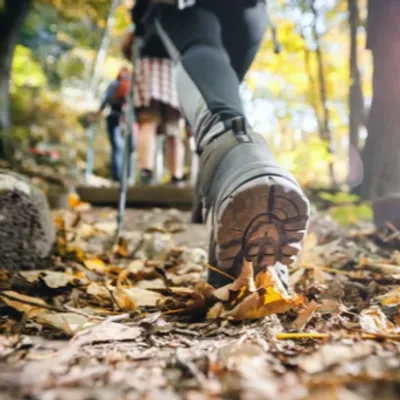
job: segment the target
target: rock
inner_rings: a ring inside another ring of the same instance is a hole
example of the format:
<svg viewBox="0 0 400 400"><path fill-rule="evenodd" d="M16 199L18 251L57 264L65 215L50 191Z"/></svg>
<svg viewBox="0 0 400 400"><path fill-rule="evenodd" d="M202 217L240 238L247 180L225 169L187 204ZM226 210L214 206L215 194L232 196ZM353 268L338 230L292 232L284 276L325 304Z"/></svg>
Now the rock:
<svg viewBox="0 0 400 400"><path fill-rule="evenodd" d="M374 222L377 228L384 228L388 222L392 224L398 229L400 229L400 194L394 194L383 197L376 199L373 204Z"/></svg>
<svg viewBox="0 0 400 400"><path fill-rule="evenodd" d="M0 169L0 269L15 271L26 269L40 268L47 259L50 253L55 240L55 228L46 198L42 191L33 185L26 177L5 169Z"/></svg>

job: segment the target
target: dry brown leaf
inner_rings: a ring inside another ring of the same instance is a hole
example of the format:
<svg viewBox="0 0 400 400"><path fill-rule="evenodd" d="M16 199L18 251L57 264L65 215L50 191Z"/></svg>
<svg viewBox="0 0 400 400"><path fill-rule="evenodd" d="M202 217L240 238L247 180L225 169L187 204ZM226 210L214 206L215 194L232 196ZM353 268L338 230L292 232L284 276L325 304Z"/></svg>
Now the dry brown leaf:
<svg viewBox="0 0 400 400"><path fill-rule="evenodd" d="M376 298L378 300L379 300L382 306L396 305L400 305L400 288L396 288L385 294Z"/></svg>
<svg viewBox="0 0 400 400"><path fill-rule="evenodd" d="M317 303L313 300L307 306L307 307L300 311L295 321L291 324L291 328L294 330L299 331L303 330L312 317L315 312L319 308L319 304Z"/></svg>
<svg viewBox="0 0 400 400"><path fill-rule="evenodd" d="M96 230L104 233L110 236L112 236L115 232L117 228L117 222L115 221L110 221L106 222L98 222L93 225L93 226Z"/></svg>
<svg viewBox="0 0 400 400"><path fill-rule="evenodd" d="M167 287L165 283L161 278L156 278L158 279L147 280L143 280L138 282L136 287L142 289L166 289Z"/></svg>
<svg viewBox="0 0 400 400"><path fill-rule="evenodd" d="M214 304L209 310L207 314L207 319L216 319L220 317L223 314L224 310L224 306L222 302L217 302L219 303Z"/></svg>
<svg viewBox="0 0 400 400"><path fill-rule="evenodd" d="M214 291L213 296L224 302L225 309L222 311L218 307L208 314L209 318L218 317L227 317L240 320L245 319L258 319L273 314L283 313L303 303L302 297L288 293L273 269L269 269L258 274L254 281L253 272L253 268L251 263L245 262L241 274L234 282Z"/></svg>
<svg viewBox="0 0 400 400"><path fill-rule="evenodd" d="M89 328L84 330L81 330L74 341L78 345L84 345L105 342L122 341L129 340L133 340L141 335L141 329L137 327L129 327L120 323L114 322L110 322L104 321Z"/></svg>
<svg viewBox="0 0 400 400"><path fill-rule="evenodd" d="M94 282L91 282L86 289L86 292L90 295L99 299L110 299L111 297L109 290L104 286L98 284Z"/></svg>
<svg viewBox="0 0 400 400"><path fill-rule="evenodd" d="M52 271L42 270L38 270L34 271L26 271L20 272L20 275L24 277L29 283L34 283L42 279L48 287L53 289L65 287L66 286L76 279L76 277L63 272Z"/></svg>
<svg viewBox="0 0 400 400"><path fill-rule="evenodd" d="M36 321L42 325L47 325L61 331L70 336L72 336L79 331L92 325L87 317L79 314L71 313L57 313L47 312L41 311L36 317Z"/></svg>
<svg viewBox="0 0 400 400"><path fill-rule="evenodd" d="M0 295L0 297L4 303L20 312L23 312L29 318L35 317L37 315L42 312L41 305L46 305L46 302L39 298L23 295L13 291L5 291L4 294L11 296L14 298L21 300L21 303L17 300L13 300L6 297ZM39 306L30 305L23 302L35 303Z"/></svg>
<svg viewBox="0 0 400 400"><path fill-rule="evenodd" d="M138 287L123 289L126 295L135 303L137 307L152 307L156 306L163 297L162 295L156 292L150 290L138 288Z"/></svg>
<svg viewBox="0 0 400 400"><path fill-rule="evenodd" d="M400 327L398 327L390 321L388 320L386 316L379 307L371 307L371 308L363 310L362 311L359 318L359 322L361 327L364 331L369 333L384 334L393 334L400 333Z"/></svg>
<svg viewBox="0 0 400 400"><path fill-rule="evenodd" d="M137 305L136 304L125 291L125 289L117 287L112 293L112 296L114 300L117 304L120 309L124 311L133 311L137 309Z"/></svg>
<svg viewBox="0 0 400 400"><path fill-rule="evenodd" d="M57 313L40 307L40 305L46 306L47 304L41 299L19 294L15 292L8 291L3 293L19 299L23 302L21 302L0 296L7 305L25 314L26 318L31 319L42 325L47 325L63 332L68 335L72 335L84 327L89 322L88 318L82 315L73 313ZM38 307L23 303L24 302L38 303Z"/></svg>
<svg viewBox="0 0 400 400"><path fill-rule="evenodd" d="M256 290L254 280L254 275L252 262L247 262L249 261L244 260L242 269L240 274L238 278L232 283L217 289L214 292L214 296L219 299L223 301L227 301L230 297L230 293L240 291L244 292L245 291L252 293Z"/></svg>

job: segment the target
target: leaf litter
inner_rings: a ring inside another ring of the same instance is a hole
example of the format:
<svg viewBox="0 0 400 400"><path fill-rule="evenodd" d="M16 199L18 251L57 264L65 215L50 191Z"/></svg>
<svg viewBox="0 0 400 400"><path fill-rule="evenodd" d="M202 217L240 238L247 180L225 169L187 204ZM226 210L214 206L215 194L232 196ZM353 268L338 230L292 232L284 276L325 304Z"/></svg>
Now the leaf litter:
<svg viewBox="0 0 400 400"><path fill-rule="evenodd" d="M379 232L362 229L347 232L336 228L326 215L315 215L299 261L290 271L290 286L284 286L272 268L254 276L251 263L244 261L241 275L223 288L213 288L204 281L207 265L206 253L199 243L204 243L205 231L188 224L188 214L174 210L128 211L127 231L118 245L111 245L115 229L115 212L107 209L93 210L73 196L70 200L71 210L56 213L55 219L58 230L57 243L48 269L16 273L0 271L0 390L4 399L22 399L32 395L36 399L111 399L178 398L191 399L232 398L255 399L354 399L397 398L400 376L400 255L397 235L390 226Z"/></svg>

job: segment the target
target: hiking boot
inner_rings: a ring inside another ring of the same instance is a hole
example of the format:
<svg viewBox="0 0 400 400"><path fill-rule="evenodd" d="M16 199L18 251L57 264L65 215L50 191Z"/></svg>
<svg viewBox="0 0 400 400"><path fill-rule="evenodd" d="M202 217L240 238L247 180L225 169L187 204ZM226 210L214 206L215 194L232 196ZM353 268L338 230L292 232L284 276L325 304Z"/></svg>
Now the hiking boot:
<svg viewBox="0 0 400 400"><path fill-rule="evenodd" d="M184 187L186 183L188 178L186 174L182 175L184 176L177 178L179 177L173 176L172 176L169 182L169 184L177 187Z"/></svg>
<svg viewBox="0 0 400 400"><path fill-rule="evenodd" d="M240 273L244 259L253 263L254 273L273 266L287 287L287 265L291 264L300 250L300 243L306 232L308 222L309 204L307 199L293 176L278 165L271 153L264 138L260 135L248 131L243 117L232 120L232 128L216 138L203 149L200 158L200 172L196 191L201 200L203 218L206 222L210 231L209 254L210 265L236 278ZM214 286L220 286L231 282L227 277L209 269L208 282Z"/></svg>
<svg viewBox="0 0 400 400"><path fill-rule="evenodd" d="M152 171L148 169L142 169L140 172L139 183L145 185L149 185L154 184L154 176L153 171Z"/></svg>

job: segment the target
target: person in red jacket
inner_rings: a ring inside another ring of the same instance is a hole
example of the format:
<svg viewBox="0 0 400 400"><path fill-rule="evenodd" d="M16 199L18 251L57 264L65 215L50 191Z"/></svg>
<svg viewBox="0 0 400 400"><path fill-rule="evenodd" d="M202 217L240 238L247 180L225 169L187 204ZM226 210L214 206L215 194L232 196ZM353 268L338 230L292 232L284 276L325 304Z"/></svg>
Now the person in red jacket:
<svg viewBox="0 0 400 400"><path fill-rule="evenodd" d="M114 181L119 181L121 175L123 158L123 150L124 142L120 127L120 119L123 107L126 101L126 97L129 90L130 80L130 70L126 67L120 68L120 70L115 80L110 83L99 108L98 114L99 116L108 105L110 110L106 118L107 129L110 143L111 145L111 161L112 177Z"/></svg>

